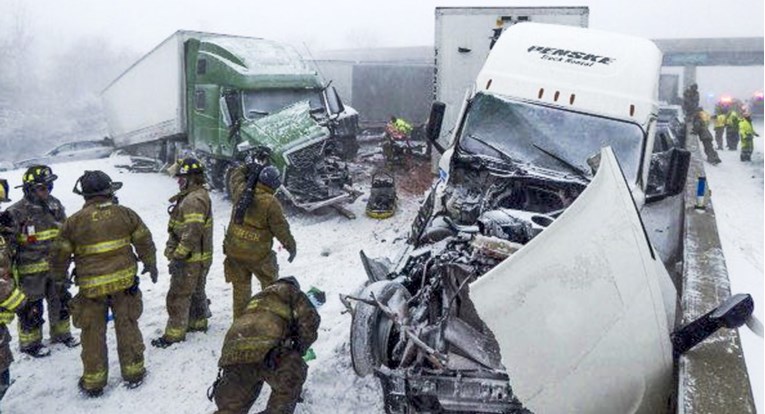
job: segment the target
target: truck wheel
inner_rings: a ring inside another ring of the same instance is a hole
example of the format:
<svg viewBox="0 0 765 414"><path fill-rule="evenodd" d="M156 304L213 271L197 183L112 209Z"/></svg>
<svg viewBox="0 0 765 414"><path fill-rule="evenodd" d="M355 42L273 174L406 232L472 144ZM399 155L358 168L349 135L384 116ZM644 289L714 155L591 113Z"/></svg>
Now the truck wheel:
<svg viewBox="0 0 765 414"><path fill-rule="evenodd" d="M391 352L398 340L398 331L393 323L378 307L361 302L357 302L353 315L351 329L350 341L352 362L355 372L362 377L368 375L381 365L395 367L395 363L391 358ZM387 280L373 283L366 288L360 296L366 299L371 298L371 292L374 292L375 297L382 303L396 309L411 298L411 295L405 287L398 283Z"/></svg>

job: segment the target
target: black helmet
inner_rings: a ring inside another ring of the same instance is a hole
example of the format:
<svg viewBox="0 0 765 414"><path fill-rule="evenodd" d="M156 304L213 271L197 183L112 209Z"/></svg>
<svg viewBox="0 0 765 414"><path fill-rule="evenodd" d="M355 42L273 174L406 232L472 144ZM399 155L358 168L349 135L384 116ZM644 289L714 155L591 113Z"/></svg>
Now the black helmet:
<svg viewBox="0 0 765 414"><path fill-rule="evenodd" d="M300 290L300 285L297 279L293 276L287 276L278 279L274 282L281 283L285 283L293 285L293 286L299 290Z"/></svg>
<svg viewBox="0 0 765 414"><path fill-rule="evenodd" d="M36 165L28 168L21 179L23 183L21 187L28 189L40 185L44 185L51 189L53 181L54 181L58 178L52 171L50 167L43 165Z"/></svg>
<svg viewBox="0 0 765 414"><path fill-rule="evenodd" d="M177 177L180 176L185 176L195 174L204 174L204 165L198 160L192 157L188 157L178 161L176 171L174 175Z"/></svg>
<svg viewBox="0 0 765 414"><path fill-rule="evenodd" d="M113 182L107 174L99 170L95 171L85 171L75 184L73 192L87 198L98 196L109 196L122 187L122 182ZM77 187L79 183L80 188Z"/></svg>
<svg viewBox="0 0 765 414"><path fill-rule="evenodd" d="M9 185L6 179L0 179L0 202L9 202L11 201L8 196L9 196Z"/></svg>
<svg viewBox="0 0 765 414"><path fill-rule="evenodd" d="M280 175L278 169L272 165L268 165L262 169L258 177L258 181L267 187L275 190L281 186Z"/></svg>

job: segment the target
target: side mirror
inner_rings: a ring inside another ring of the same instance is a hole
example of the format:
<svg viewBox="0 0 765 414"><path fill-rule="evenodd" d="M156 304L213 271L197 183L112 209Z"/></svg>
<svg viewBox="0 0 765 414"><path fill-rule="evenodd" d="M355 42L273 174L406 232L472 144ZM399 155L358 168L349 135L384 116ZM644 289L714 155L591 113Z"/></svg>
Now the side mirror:
<svg viewBox="0 0 765 414"><path fill-rule="evenodd" d="M749 294L737 294L724 301L720 306L701 317L678 329L671 334L671 340L673 347L673 354L676 358L689 350L713 334L721 328L735 329L745 324L752 315L754 310L754 302L752 298Z"/></svg>
<svg viewBox="0 0 765 414"><path fill-rule="evenodd" d="M428 140L441 155L445 152L445 148L437 141L440 135L446 108L446 104L442 102L436 101L432 104L431 110L426 129L426 136Z"/></svg>
<svg viewBox="0 0 765 414"><path fill-rule="evenodd" d="M649 174L646 202L650 203L662 200L668 197L678 195L684 191L691 158L691 153L687 150L673 147L670 151L652 154L651 170Z"/></svg>
<svg viewBox="0 0 765 414"><path fill-rule="evenodd" d="M336 115L341 113L345 111L344 106L335 88L333 87L329 87L326 92L327 94L328 110L331 115Z"/></svg>
<svg viewBox="0 0 765 414"><path fill-rule="evenodd" d="M667 195L672 196L680 194L684 191L688 173L691 157L690 151L684 149L674 148L671 151L669 169L666 179L665 188Z"/></svg>

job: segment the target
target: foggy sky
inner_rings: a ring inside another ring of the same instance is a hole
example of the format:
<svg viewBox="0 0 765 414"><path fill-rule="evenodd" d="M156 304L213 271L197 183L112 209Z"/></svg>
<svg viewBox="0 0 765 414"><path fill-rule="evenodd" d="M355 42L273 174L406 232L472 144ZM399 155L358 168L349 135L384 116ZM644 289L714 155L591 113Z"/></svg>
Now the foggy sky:
<svg viewBox="0 0 765 414"><path fill-rule="evenodd" d="M705 0L486 0L479 2L463 0L389 0L385 2L350 0L286 0L272 1L264 0L81 0L0 0L0 16L10 9L21 8L34 36L35 45L47 66L55 66L50 60L57 50L79 42L83 38L100 38L117 47L129 49L140 57L178 29L197 30L268 38L291 43L305 53L305 45L311 50L364 47L433 45L434 7L439 6L590 6L590 27L652 38L762 37L764 8L762 0L729 0L725 2ZM762 67L729 69L708 68L699 71L699 85L715 93L730 93L749 96L754 90L763 88Z"/></svg>

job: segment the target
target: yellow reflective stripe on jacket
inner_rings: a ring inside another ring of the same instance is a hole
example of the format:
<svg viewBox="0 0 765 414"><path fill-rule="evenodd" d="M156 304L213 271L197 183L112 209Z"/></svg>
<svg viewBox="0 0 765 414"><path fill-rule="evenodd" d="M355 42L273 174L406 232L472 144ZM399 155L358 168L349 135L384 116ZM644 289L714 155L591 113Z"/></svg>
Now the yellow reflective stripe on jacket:
<svg viewBox="0 0 765 414"><path fill-rule="evenodd" d="M269 301L268 303L264 303L260 300L252 300L245 309L248 311L253 311L257 309L263 311L270 312L276 315L289 323L292 318L292 310L288 304L283 302L277 301Z"/></svg>
<svg viewBox="0 0 765 414"><path fill-rule="evenodd" d="M47 230L38 232L32 235L19 234L17 238L19 242L23 244L27 243L29 237L35 237L37 241L45 241L54 239L58 237L60 230L57 228Z"/></svg>
<svg viewBox="0 0 765 414"><path fill-rule="evenodd" d="M203 262L212 260L213 256L213 252L196 252L198 253L194 253L185 261L188 262Z"/></svg>
<svg viewBox="0 0 765 414"><path fill-rule="evenodd" d="M10 311L2 311L4 312L0 312L0 324L4 324L5 325L9 324L13 321L15 314L14 312Z"/></svg>
<svg viewBox="0 0 765 414"><path fill-rule="evenodd" d="M14 311L22 303L26 296L22 291L17 288L13 290L10 296L0 303L0 307L1 307L10 311Z"/></svg>
<svg viewBox="0 0 765 414"><path fill-rule="evenodd" d="M129 246L131 242L131 238L124 238L122 239L113 240L92 244L90 245L78 246L75 251L75 254L80 255L87 255L100 254L118 250L125 247Z"/></svg>
<svg viewBox="0 0 765 414"><path fill-rule="evenodd" d="M78 278L77 283L81 288L93 288L119 281L123 279L131 279L136 275L137 267L130 267L130 268L104 275L89 277Z"/></svg>
<svg viewBox="0 0 765 414"><path fill-rule="evenodd" d="M46 272L50 270L49 264L47 260L43 261L26 265L18 266L18 271L20 275L25 275Z"/></svg>
<svg viewBox="0 0 765 414"><path fill-rule="evenodd" d="M256 242L260 240L261 238L257 231L251 231L247 229L237 225L232 225L229 231L232 236L241 239L248 241Z"/></svg>
<svg viewBox="0 0 765 414"><path fill-rule="evenodd" d="M189 223L204 223L204 227L208 228L212 227L213 223L212 216L205 220L203 214L199 213L195 213L193 214L185 215L183 220L169 220L169 228L173 229L184 226ZM195 216L190 218L189 216Z"/></svg>

